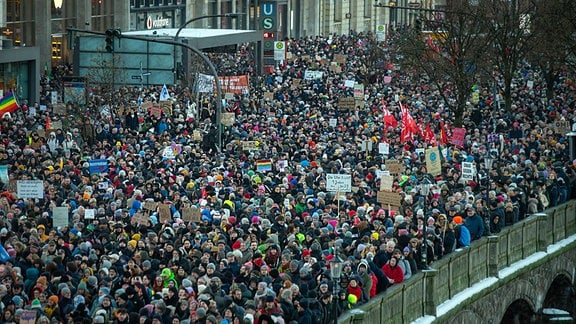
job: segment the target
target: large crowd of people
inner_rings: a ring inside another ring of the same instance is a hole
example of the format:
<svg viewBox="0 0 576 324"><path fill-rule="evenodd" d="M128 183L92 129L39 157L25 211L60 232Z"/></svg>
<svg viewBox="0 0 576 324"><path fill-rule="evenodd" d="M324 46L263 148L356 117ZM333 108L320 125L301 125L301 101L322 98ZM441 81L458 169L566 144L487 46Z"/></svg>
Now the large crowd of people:
<svg viewBox="0 0 576 324"><path fill-rule="evenodd" d="M250 91L235 95L224 104L225 113L234 113L234 120L224 127L219 145L213 96L198 100L189 87L169 87L171 107L158 114L150 106L157 106L162 86L141 89L124 87L105 97L93 91L84 107L71 102L66 110L56 110L48 101L48 91L59 87L57 80L44 80L42 102L25 104L17 111L3 116L0 126L0 164L6 166L0 197L0 322L15 323L32 315L41 323L333 323L335 317L415 275L449 253L545 209L575 198L576 161L571 161L567 136L556 127L559 120L575 128L575 87L569 82L557 82L554 100L543 98L543 81L526 65L517 77L511 111L499 107L493 91L481 86L478 103L471 103L462 121L466 134L461 145L442 140L441 174L429 174L423 150L441 142L438 130L432 139L417 135L410 141L402 140L402 108L406 109L422 129L444 130L450 136L453 113L442 104L435 89L401 68L373 71L366 59L376 43L372 34L360 34L307 38L287 41L289 57L269 75L250 75ZM237 55L218 58L223 71L254 71L247 49ZM19 198L19 183L28 180L43 180L43 198ZM396 203L383 203L379 198L382 177L393 176L388 192L400 198ZM333 191L332 175L350 175L350 192ZM341 278L330 278L330 262L338 257L344 264ZM344 108L339 99L357 95L352 108ZM474 165L473 179L463 175L463 163ZM400 162L400 171L392 171L390 160ZM489 154L495 162L488 169L484 159ZM384 112L389 112L399 124L394 127ZM359 94L352 85L362 84Z"/></svg>

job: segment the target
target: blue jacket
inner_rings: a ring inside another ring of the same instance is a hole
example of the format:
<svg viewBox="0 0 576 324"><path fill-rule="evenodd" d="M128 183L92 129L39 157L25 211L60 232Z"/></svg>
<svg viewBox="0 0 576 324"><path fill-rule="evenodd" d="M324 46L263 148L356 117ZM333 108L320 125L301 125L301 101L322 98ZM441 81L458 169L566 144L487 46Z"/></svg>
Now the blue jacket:
<svg viewBox="0 0 576 324"><path fill-rule="evenodd" d="M470 232L471 240L476 240L482 237L484 233L484 223L482 218L476 213L471 217L466 218L464 223Z"/></svg>

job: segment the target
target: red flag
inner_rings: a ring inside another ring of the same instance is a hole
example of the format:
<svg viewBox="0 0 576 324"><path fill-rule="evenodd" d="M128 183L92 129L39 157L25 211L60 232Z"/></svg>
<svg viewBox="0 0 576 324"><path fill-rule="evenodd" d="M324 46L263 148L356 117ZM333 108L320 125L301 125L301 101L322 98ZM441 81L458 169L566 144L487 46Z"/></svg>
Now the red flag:
<svg viewBox="0 0 576 324"><path fill-rule="evenodd" d="M383 119L386 128L390 127L395 128L397 127L398 123L396 119L394 117L389 111L384 103L385 102L382 102L383 106L383 111L384 115Z"/></svg>
<svg viewBox="0 0 576 324"><path fill-rule="evenodd" d="M443 145L445 145L449 143L449 139L448 134L445 127L444 123L441 119L440 124L440 143Z"/></svg>
<svg viewBox="0 0 576 324"><path fill-rule="evenodd" d="M424 138L426 142L433 146L437 146L438 144L437 142L435 133L432 130L430 126L430 124L428 124L424 132Z"/></svg>
<svg viewBox="0 0 576 324"><path fill-rule="evenodd" d="M419 132L419 128L407 109L400 102L402 123L401 138L402 142L409 141L413 141L414 137L414 134Z"/></svg>

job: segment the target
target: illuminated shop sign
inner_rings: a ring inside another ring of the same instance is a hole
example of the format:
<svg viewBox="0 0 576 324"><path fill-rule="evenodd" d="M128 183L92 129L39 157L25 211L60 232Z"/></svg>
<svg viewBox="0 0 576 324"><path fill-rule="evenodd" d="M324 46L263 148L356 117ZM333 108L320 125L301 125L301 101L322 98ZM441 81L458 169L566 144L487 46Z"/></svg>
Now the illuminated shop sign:
<svg viewBox="0 0 576 324"><path fill-rule="evenodd" d="M147 17L146 25L147 29L159 28L166 27L170 25L170 19L159 16L155 19L154 19L150 16Z"/></svg>

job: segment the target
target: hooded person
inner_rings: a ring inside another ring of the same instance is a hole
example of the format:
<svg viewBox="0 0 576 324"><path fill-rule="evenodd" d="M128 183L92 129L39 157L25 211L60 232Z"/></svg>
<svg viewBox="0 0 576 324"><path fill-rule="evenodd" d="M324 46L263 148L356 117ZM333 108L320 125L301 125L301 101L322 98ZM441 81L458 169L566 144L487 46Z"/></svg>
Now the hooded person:
<svg viewBox="0 0 576 324"><path fill-rule="evenodd" d="M401 283L404 281L404 273L402 269L398 264L398 258L394 257L389 258L391 259L382 267L382 270L388 279L390 285Z"/></svg>
<svg viewBox="0 0 576 324"><path fill-rule="evenodd" d="M163 285L166 289L167 288L169 287L171 282L172 282L174 287L178 288L178 284L175 278L175 275L170 268L164 268L161 273L161 276L163 280Z"/></svg>
<svg viewBox="0 0 576 324"><path fill-rule="evenodd" d="M364 260L361 260L357 267L357 273L360 278L362 281L362 287L364 295L365 296L372 296L371 292L374 284L372 275L367 261L363 259Z"/></svg>

